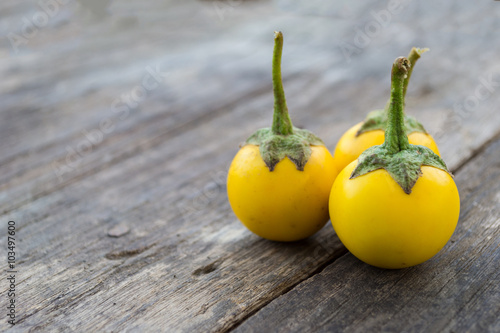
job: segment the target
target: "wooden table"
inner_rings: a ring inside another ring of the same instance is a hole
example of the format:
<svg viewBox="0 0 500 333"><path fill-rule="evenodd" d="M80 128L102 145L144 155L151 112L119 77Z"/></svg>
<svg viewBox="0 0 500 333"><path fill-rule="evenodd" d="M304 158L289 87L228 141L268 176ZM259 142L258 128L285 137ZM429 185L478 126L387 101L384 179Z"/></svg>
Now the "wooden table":
<svg viewBox="0 0 500 333"><path fill-rule="evenodd" d="M2 267L0 331L18 332L378 332L500 332L500 107L500 3L489 1L457 3L451 0L431 2L403 1L397 9L384 2L341 1L330 4L302 1L150 1L96 2L61 1L44 8L36 1L1 1L0 123L0 188ZM406 55L412 46L430 47L415 69L407 97L407 112L418 117L436 139L445 161L454 173L461 196L461 217L452 239L438 255L423 264L403 270L379 270L357 260L341 244L329 223L313 237L296 243L269 242L252 234L239 223L228 205L225 185L227 169L239 146L256 128L269 126L273 104L270 69L274 30L284 31L283 76L293 124L313 130L332 151L341 134L372 110L383 106L388 96L390 66L397 56ZM16 222L16 326L7 323L7 223Z"/></svg>

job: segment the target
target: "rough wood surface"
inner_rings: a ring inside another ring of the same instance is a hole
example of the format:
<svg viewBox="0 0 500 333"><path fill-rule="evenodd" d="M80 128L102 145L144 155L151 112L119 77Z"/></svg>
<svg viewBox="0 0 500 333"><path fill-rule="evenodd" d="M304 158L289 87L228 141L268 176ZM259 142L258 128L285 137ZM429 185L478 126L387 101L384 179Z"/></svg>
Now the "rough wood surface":
<svg viewBox="0 0 500 333"><path fill-rule="evenodd" d="M270 243L251 234L236 219L229 208L225 191L226 170L240 143L257 128L270 125L272 103L270 65L273 30L282 29L285 35L283 67L288 104L295 125L309 128L321 137L332 151L341 134L372 109L383 106L388 96L390 64L396 56L405 55L413 45L430 47L413 74L406 111L417 116L435 137L448 164L461 175L480 150L500 132L499 96L496 84L484 88L483 79L499 81L500 69L496 61L500 46L493 41L500 26L497 3L466 4L457 9L451 0L430 5L406 1L400 14L347 60L338 45L354 42L356 27L365 28L388 5L353 2L308 5L304 2L219 2L149 1L146 7L139 1L112 2L107 14L92 15L88 8L73 0L60 8L58 14L16 53L7 37L0 40L0 116L0 209L3 221L16 220L19 234L19 322L11 331L226 331L327 266L347 265L344 248L329 225L308 240L292 244ZM30 18L40 10L36 1L8 1L0 3L1 34L21 33L24 17ZM159 85L120 112L113 108L142 84L151 69L160 73ZM114 129L95 138L91 150L76 157L68 153L92 141L85 133L94 133L110 118ZM458 108L475 95L480 88L483 97L467 109ZM489 276L478 276L474 283L490 284ZM10 328L6 321L0 321L0 331ZM464 302L464 307L477 308L475 304ZM361 267L357 274L368 274Z"/></svg>
<svg viewBox="0 0 500 333"><path fill-rule="evenodd" d="M272 326L275 332L500 332L500 140L497 140L456 174L457 184L461 191L461 212L459 225L447 246L432 259L420 265L402 270L383 270L364 264L349 253L328 266L320 273L300 284L291 291L275 300L241 325L235 332L261 332Z"/></svg>

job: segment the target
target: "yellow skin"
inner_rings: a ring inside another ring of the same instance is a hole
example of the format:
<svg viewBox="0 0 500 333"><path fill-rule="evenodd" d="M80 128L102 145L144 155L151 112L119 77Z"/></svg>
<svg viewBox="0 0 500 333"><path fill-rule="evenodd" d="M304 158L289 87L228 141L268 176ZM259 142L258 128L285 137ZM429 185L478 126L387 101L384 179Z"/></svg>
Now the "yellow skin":
<svg viewBox="0 0 500 333"><path fill-rule="evenodd" d="M303 170L299 171L289 158L283 158L271 173L261 158L258 145L245 145L239 151L233 160L229 170L227 182L228 199L234 212L239 219L249 230L266 239L277 241L295 241L311 236L323 227L329 218L328 207L328 199L333 182L338 173L335 167L333 158L328 150L322 146L311 146L312 153Z"/></svg>
<svg viewBox="0 0 500 333"><path fill-rule="evenodd" d="M334 154L335 162L338 170L340 171L353 161L357 159L362 152L371 146L380 145L384 142L385 135L383 130L376 130L365 132L356 137L356 134L363 123L360 122L345 132L338 142ZM439 151L437 145L432 137L428 134L417 132L412 132L408 137L410 144L421 145L429 148L439 156Z"/></svg>
<svg viewBox="0 0 500 333"><path fill-rule="evenodd" d="M329 206L332 224L340 240L353 255L368 264L382 268L397 269L419 264L433 257L448 242L454 231L459 217L460 203L458 190L451 176L443 170L428 166L422 166L423 175L418 179L410 194L406 194L402 189L391 177L388 172L382 169L371 172L353 179L349 178L358 161L356 161L349 164L338 176L331 190Z"/></svg>

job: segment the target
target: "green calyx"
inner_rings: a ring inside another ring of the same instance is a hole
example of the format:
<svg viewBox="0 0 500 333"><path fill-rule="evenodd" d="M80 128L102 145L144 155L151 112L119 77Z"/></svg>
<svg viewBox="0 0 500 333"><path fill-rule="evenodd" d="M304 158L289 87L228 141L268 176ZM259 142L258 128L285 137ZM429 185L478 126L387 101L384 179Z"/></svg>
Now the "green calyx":
<svg viewBox="0 0 500 333"><path fill-rule="evenodd" d="M274 110L272 127L259 129L246 140L245 144L258 145L261 156L269 170L273 171L278 162L287 157L296 165L297 170L303 171L305 166L311 155L311 145L325 146L322 140L307 130L294 127L289 116L281 76L281 59L283 44L283 36L281 32L275 32L275 43L273 57L273 70L272 74L274 98Z"/></svg>
<svg viewBox="0 0 500 333"><path fill-rule="evenodd" d="M303 171L305 166L311 155L311 145L324 145L323 141L308 130L300 129L293 127L293 133L288 135L276 135L271 128L263 128L258 130L247 139L246 144L258 145L261 156L269 170L273 171L278 162L287 157L295 164L298 170Z"/></svg>
<svg viewBox="0 0 500 333"><path fill-rule="evenodd" d="M391 176L401 187L406 194L410 194L415 183L422 174L421 167L423 165L432 166L445 171L451 174L448 170L446 165L442 159L431 150L426 147L418 145L412 145L408 148L399 152L395 153L390 152L384 144L379 146L374 146L369 148L359 157L357 166L349 178L352 179L357 177L379 169L385 169Z"/></svg>
<svg viewBox="0 0 500 333"><path fill-rule="evenodd" d="M365 132L376 130L381 130L385 131L387 127L388 117L388 110L390 102L390 98L384 109L372 111L368 114L359 130L357 131L356 136L358 136ZM403 84L403 96L406 96L407 87L414 67L417 61L424 52L428 51L427 47L423 49L413 47L408 56L408 59L411 65L405 78ZM427 132L421 123L418 122L414 117L405 115L404 118L405 130L407 135L415 132L419 132L427 134Z"/></svg>
<svg viewBox="0 0 500 333"><path fill-rule="evenodd" d="M388 110L384 109L382 110L375 110L370 112L365 119L362 125L356 133L356 137L365 132L376 130L381 130L385 131L387 127L388 117ZM408 135L414 132L419 132L427 134L427 132L421 123L417 121L416 117L405 115L404 120L405 130Z"/></svg>
<svg viewBox="0 0 500 333"><path fill-rule="evenodd" d="M379 169L385 169L391 176L401 187L406 194L410 194L415 183L422 174L421 167L423 165L435 167L451 174L443 160L430 149L423 146L410 144L407 136L404 115L404 84L407 74L411 67L409 60L403 57L396 59L392 67L391 84L391 96L388 111L388 119L385 134L385 141L382 145L370 147L362 153L358 159L358 163L349 178L352 179L357 177Z"/></svg>

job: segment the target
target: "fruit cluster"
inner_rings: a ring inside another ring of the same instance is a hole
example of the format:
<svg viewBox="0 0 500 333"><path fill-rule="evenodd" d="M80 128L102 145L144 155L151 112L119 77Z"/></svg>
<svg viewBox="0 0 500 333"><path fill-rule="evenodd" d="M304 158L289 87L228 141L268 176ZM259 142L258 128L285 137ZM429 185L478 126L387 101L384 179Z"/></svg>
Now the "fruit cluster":
<svg viewBox="0 0 500 333"><path fill-rule="evenodd" d="M364 262L382 268L403 268L419 264L434 256L450 240L458 221L460 206L459 194L451 174L440 157L438 148L434 140L416 119L404 114L406 89L415 63L426 50L413 48L407 58L399 56L392 65L391 78L391 95L384 109L371 111L364 121L350 128L338 141L333 158L320 138L307 130L294 127L289 116L281 78L282 32L276 32L273 59L273 86L275 101L272 127L260 129L250 136L234 158L229 170L227 184L228 198L235 215L249 230L266 239L277 241L296 241L313 235L330 219L339 238L350 252Z"/></svg>

